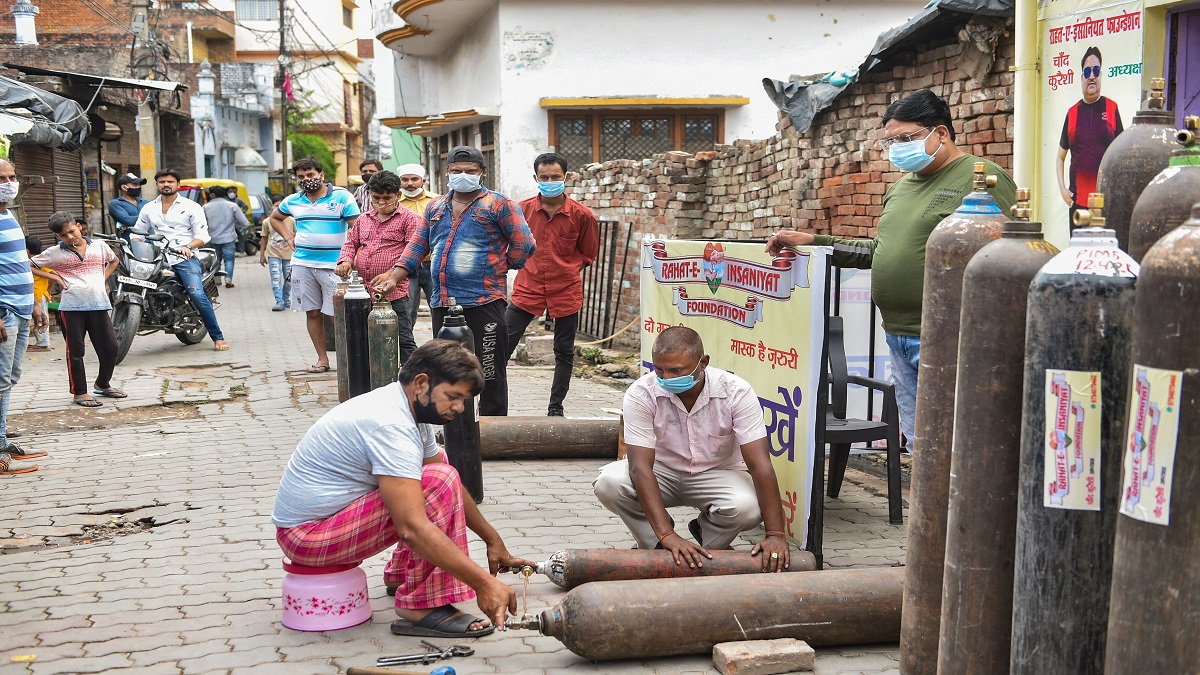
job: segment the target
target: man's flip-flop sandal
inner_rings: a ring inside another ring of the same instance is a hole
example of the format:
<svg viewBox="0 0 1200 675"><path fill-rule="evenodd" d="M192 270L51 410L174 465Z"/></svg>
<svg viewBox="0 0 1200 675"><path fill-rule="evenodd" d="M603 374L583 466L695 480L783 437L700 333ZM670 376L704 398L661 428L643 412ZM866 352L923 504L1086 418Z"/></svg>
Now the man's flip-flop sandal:
<svg viewBox="0 0 1200 675"><path fill-rule="evenodd" d="M86 399L77 399L73 401L74 404L83 407L88 408L92 408L101 407L103 403L93 398Z"/></svg>
<svg viewBox="0 0 1200 675"><path fill-rule="evenodd" d="M3 448L0 452L1 453L10 455L13 459L22 460L26 460L48 456L48 452L29 452L14 443L10 443L7 447Z"/></svg>
<svg viewBox="0 0 1200 675"><path fill-rule="evenodd" d="M93 394L116 399L126 398L127 394L118 388L111 388L102 390L98 389L93 391Z"/></svg>
<svg viewBox="0 0 1200 675"><path fill-rule="evenodd" d="M35 465L31 467L27 467L10 470L10 458L6 455L0 453L0 475L14 475L30 473L38 470L39 466Z"/></svg>
<svg viewBox="0 0 1200 675"><path fill-rule="evenodd" d="M481 637L492 634L495 630L495 625L474 631L468 630L471 624L482 620L477 617L465 613L459 614L459 610L452 605L445 605L433 610L417 623L402 618L391 623L391 633L395 635L410 636L456 638L470 638Z"/></svg>
<svg viewBox="0 0 1200 675"><path fill-rule="evenodd" d="M316 374L319 373L325 373L330 371L330 366L325 364L315 364L308 367L307 372Z"/></svg>

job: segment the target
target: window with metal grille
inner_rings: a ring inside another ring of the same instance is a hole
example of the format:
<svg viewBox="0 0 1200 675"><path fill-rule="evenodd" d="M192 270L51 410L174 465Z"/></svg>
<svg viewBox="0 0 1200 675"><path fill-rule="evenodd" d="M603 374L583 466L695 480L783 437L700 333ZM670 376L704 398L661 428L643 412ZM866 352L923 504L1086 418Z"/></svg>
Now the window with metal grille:
<svg viewBox="0 0 1200 675"><path fill-rule="evenodd" d="M236 18L239 20L264 20L277 21L279 17L278 10L279 5L278 0L236 0Z"/></svg>
<svg viewBox="0 0 1200 675"><path fill-rule="evenodd" d="M572 167L576 168L593 162L602 162L617 159L643 159L659 153L676 150L694 153L712 149L724 140L724 110L658 110L637 111L551 111L550 116L551 143L556 151L566 156Z"/></svg>

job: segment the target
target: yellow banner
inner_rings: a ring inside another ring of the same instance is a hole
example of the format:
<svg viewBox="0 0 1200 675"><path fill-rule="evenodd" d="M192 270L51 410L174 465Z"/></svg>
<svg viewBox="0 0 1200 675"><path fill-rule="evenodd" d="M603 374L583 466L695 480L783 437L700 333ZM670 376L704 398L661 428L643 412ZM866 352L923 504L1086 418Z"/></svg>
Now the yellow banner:
<svg viewBox="0 0 1200 675"><path fill-rule="evenodd" d="M1141 521L1163 525L1169 524L1171 489L1179 422L1178 404L1183 375L1182 371L1174 371L1134 365L1134 382L1127 421L1127 439L1123 471L1123 479L1120 512Z"/></svg>
<svg viewBox="0 0 1200 675"><path fill-rule="evenodd" d="M1044 459L1045 476L1044 507L1055 508L1100 511L1101 415L1101 374L1097 372L1046 370L1046 421Z"/></svg>
<svg viewBox="0 0 1200 675"><path fill-rule="evenodd" d="M773 465L779 482L788 538L804 547L806 541L815 447L815 396L819 379L829 248L807 247L786 250L774 258L766 254L762 243L683 241L646 241L643 246L641 285L642 336L641 351L643 366L651 369L651 346L657 334L671 325L687 325L701 334L711 366L732 372L750 382L762 405Z"/></svg>

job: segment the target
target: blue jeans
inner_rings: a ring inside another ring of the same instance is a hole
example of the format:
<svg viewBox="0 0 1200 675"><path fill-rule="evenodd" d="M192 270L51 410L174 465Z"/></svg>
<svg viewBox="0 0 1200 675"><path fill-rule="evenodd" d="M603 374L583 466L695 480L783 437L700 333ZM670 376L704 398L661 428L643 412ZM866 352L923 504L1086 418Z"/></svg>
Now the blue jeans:
<svg viewBox="0 0 1200 675"><path fill-rule="evenodd" d="M210 300L204 290L201 269L198 261L193 257L173 265L173 269L184 286L193 304L199 312L201 319L214 342L224 338L216 318L215 312Z"/></svg>
<svg viewBox="0 0 1200 675"><path fill-rule="evenodd" d="M25 357L29 336L30 320L20 317L9 311L3 320L8 339L0 343L0 441L3 447L7 447L7 417L11 391L20 379L22 372L22 362Z"/></svg>
<svg viewBox="0 0 1200 675"><path fill-rule="evenodd" d="M291 291L290 275L291 261L275 257L268 257L267 259L273 293L277 304L284 304L289 302Z"/></svg>
<svg viewBox="0 0 1200 675"><path fill-rule="evenodd" d="M908 440L908 448L913 449L915 414L920 344L920 338L916 336L902 336L885 332L885 336L890 352L892 368L892 378L896 386L896 394L902 430Z"/></svg>
<svg viewBox="0 0 1200 675"><path fill-rule="evenodd" d="M417 267L409 279L409 298L411 302L409 313L410 319L409 325L411 329L415 329L417 315L420 302L421 291L423 290L427 300L432 300L432 280L430 262L425 262Z"/></svg>
<svg viewBox="0 0 1200 675"><path fill-rule="evenodd" d="M232 281L235 261L237 241L218 244L211 244L217 254L219 260L223 260L223 266L226 276L226 281Z"/></svg>

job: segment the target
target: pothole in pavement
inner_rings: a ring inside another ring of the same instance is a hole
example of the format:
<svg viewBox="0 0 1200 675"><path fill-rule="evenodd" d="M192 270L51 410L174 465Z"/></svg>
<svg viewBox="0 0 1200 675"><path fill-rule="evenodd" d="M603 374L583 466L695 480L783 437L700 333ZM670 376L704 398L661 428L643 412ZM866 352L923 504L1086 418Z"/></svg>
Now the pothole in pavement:
<svg viewBox="0 0 1200 675"><path fill-rule="evenodd" d="M309 373L305 371L293 371L286 374L287 378L292 390L291 394L293 403L300 403L304 397L316 396L316 402L322 405L336 405L338 401L338 388L336 376L336 372L331 370L325 373Z"/></svg>
<svg viewBox="0 0 1200 675"><path fill-rule="evenodd" d="M12 538L0 539L0 553L7 553L69 545L89 544L147 531L165 525L178 522L190 522L185 513L200 509L184 502L183 504L153 504L114 508L101 511L75 513L51 516L51 525L12 528Z"/></svg>
<svg viewBox="0 0 1200 675"><path fill-rule="evenodd" d="M34 436L39 433L52 433L91 430L126 425L152 424L170 420L195 419L200 417L197 406L193 404L174 404L170 405L153 405L128 408L110 409L102 414L94 409L81 408L69 414L49 414L42 412L9 415L7 423L9 428L19 428L32 445Z"/></svg>

